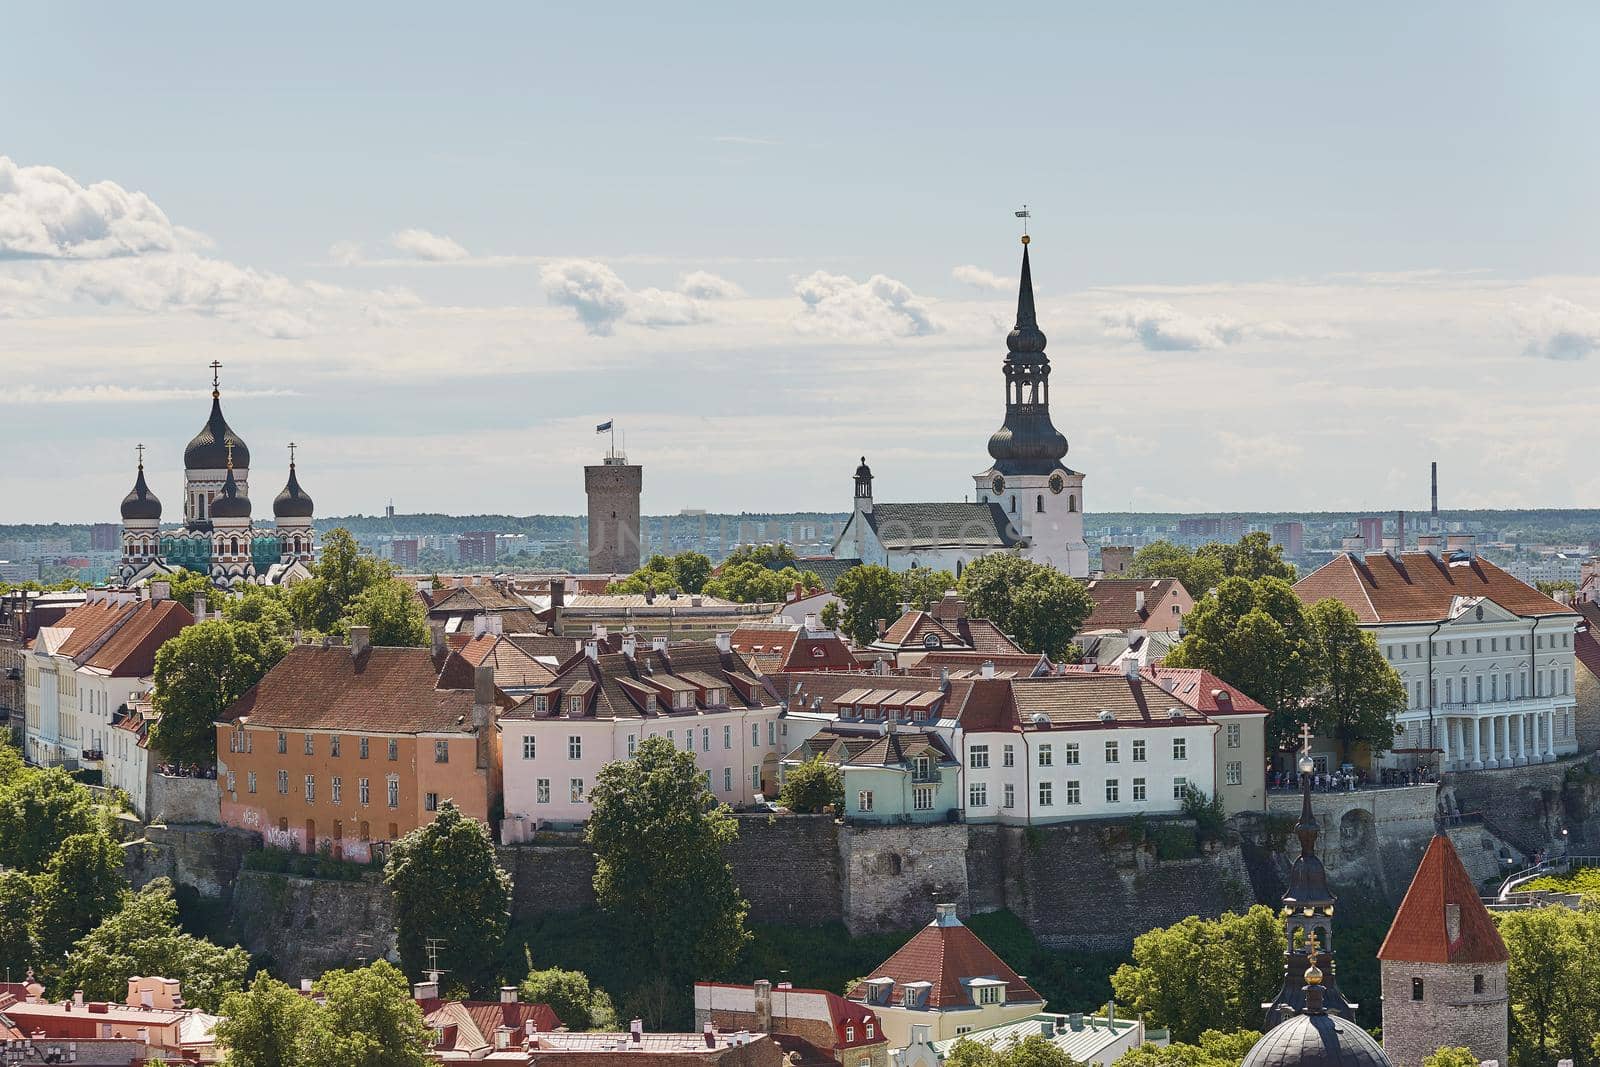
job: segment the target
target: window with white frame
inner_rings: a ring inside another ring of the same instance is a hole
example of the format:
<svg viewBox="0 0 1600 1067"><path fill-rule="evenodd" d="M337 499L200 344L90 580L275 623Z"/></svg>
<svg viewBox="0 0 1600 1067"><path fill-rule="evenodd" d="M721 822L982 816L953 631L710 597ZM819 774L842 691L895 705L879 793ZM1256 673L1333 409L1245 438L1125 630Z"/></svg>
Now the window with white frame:
<svg viewBox="0 0 1600 1067"><path fill-rule="evenodd" d="M1241 744L1241 726L1237 723L1228 723L1225 728L1226 746L1229 748L1239 748Z"/></svg>
<svg viewBox="0 0 1600 1067"><path fill-rule="evenodd" d="M1237 786L1242 785L1242 763L1239 761L1230 761L1225 764L1225 781L1228 786Z"/></svg>
<svg viewBox="0 0 1600 1067"><path fill-rule="evenodd" d="M873 810L873 790L862 790L858 792L858 810L864 812L869 812Z"/></svg>
<svg viewBox="0 0 1600 1067"><path fill-rule="evenodd" d="M1003 807L1010 809L1015 807L1015 786L1011 783L1006 783L1003 787Z"/></svg>
<svg viewBox="0 0 1600 1067"><path fill-rule="evenodd" d="M437 792L427 792L425 795L425 810L431 812L437 812L439 805L439 796Z"/></svg>
<svg viewBox="0 0 1600 1067"><path fill-rule="evenodd" d="M1043 767L1048 767L1053 766L1053 754L1051 744L1041 744L1038 750L1038 766Z"/></svg>
<svg viewBox="0 0 1600 1067"><path fill-rule="evenodd" d="M311 774L307 774L304 778L304 798L307 803L314 803L316 791L315 784L315 776Z"/></svg>
<svg viewBox="0 0 1600 1067"><path fill-rule="evenodd" d="M626 739L626 747L627 755L631 758L636 754L637 746L637 735L629 733Z"/></svg>
<svg viewBox="0 0 1600 1067"><path fill-rule="evenodd" d="M1049 781L1041 781L1038 785L1038 803L1040 807L1048 807L1053 805L1053 783Z"/></svg>
<svg viewBox="0 0 1600 1067"><path fill-rule="evenodd" d="M725 767L723 770L723 792L731 792L733 788L732 771L732 767Z"/></svg>
<svg viewBox="0 0 1600 1067"><path fill-rule="evenodd" d="M1181 801L1186 798L1188 791L1188 783L1186 777L1179 776L1174 779L1173 788L1173 799Z"/></svg>
<svg viewBox="0 0 1600 1067"><path fill-rule="evenodd" d="M569 735L568 748L569 760L577 760L582 758L582 739L581 735Z"/></svg>
<svg viewBox="0 0 1600 1067"><path fill-rule="evenodd" d="M761 786L761 770L759 766L753 766L750 770L750 781L752 790L760 790Z"/></svg>
<svg viewBox="0 0 1600 1067"><path fill-rule="evenodd" d="M752 722L751 725L751 741L750 743L752 747L759 747L760 743L759 723Z"/></svg>
<svg viewBox="0 0 1600 1067"><path fill-rule="evenodd" d="M732 726L726 723L722 728L723 732L723 746L726 751L732 748Z"/></svg>
<svg viewBox="0 0 1600 1067"><path fill-rule="evenodd" d="M387 795L388 807L392 809L398 808L399 804L399 784L398 777L392 775L387 777Z"/></svg>
<svg viewBox="0 0 1600 1067"><path fill-rule="evenodd" d="M986 769L990 766L989 759L989 745L971 745L968 750L969 760L969 767L973 769Z"/></svg>
<svg viewBox="0 0 1600 1067"><path fill-rule="evenodd" d="M1003 745L1002 754L1002 763L1003 767L1013 767L1015 758L1014 746L1008 743Z"/></svg>
<svg viewBox="0 0 1600 1067"><path fill-rule="evenodd" d="M1064 798L1067 805L1077 805L1081 804L1081 782L1078 780L1068 780L1065 784Z"/></svg>
<svg viewBox="0 0 1600 1067"><path fill-rule="evenodd" d="M288 772L285 770L278 770L277 775L278 794L283 795L288 794Z"/></svg>
<svg viewBox="0 0 1600 1067"><path fill-rule="evenodd" d="M1120 784L1118 779L1107 779L1105 783L1105 799L1107 803L1119 803Z"/></svg>
<svg viewBox="0 0 1600 1067"><path fill-rule="evenodd" d="M335 805L339 805L342 800L342 780L341 776L332 776L330 779L330 801Z"/></svg>
<svg viewBox="0 0 1600 1067"><path fill-rule="evenodd" d="M914 810L923 811L932 810L934 806L934 789L930 786L916 786L913 791Z"/></svg>
<svg viewBox="0 0 1600 1067"><path fill-rule="evenodd" d="M255 771L249 771L247 774L247 791L252 794L257 792L257 777Z"/></svg>
<svg viewBox="0 0 1600 1067"><path fill-rule="evenodd" d="M368 805L370 802L370 783L368 778L363 777L358 779L358 800L361 805Z"/></svg>
<svg viewBox="0 0 1600 1067"><path fill-rule="evenodd" d="M985 782L971 782L969 788L968 806L972 808L981 808L987 806L987 786Z"/></svg>
<svg viewBox="0 0 1600 1067"><path fill-rule="evenodd" d="M1080 745L1076 742L1067 742L1063 744L1064 756L1064 764L1070 766L1080 764Z"/></svg>
<svg viewBox="0 0 1600 1067"><path fill-rule="evenodd" d="M573 803L581 803L584 798L584 780L580 778L573 778L569 780L569 800Z"/></svg>
<svg viewBox="0 0 1600 1067"><path fill-rule="evenodd" d="M1132 762L1146 762L1146 741L1143 739L1134 739L1131 743L1131 758Z"/></svg>
<svg viewBox="0 0 1600 1067"><path fill-rule="evenodd" d="M1146 779L1142 777L1134 777L1131 782L1132 800L1135 802L1143 802L1147 800L1147 796Z"/></svg>
<svg viewBox="0 0 1600 1067"><path fill-rule="evenodd" d="M531 760L536 758L536 739L534 735L524 735L522 742L522 755L525 760Z"/></svg>
<svg viewBox="0 0 1600 1067"><path fill-rule="evenodd" d="M540 778L536 780L536 803L543 804L549 803L551 794L550 779L546 778Z"/></svg>
<svg viewBox="0 0 1600 1067"><path fill-rule="evenodd" d="M1172 759L1176 761L1186 760L1187 752L1187 739L1183 737L1177 737L1172 740Z"/></svg>
<svg viewBox="0 0 1600 1067"><path fill-rule="evenodd" d="M1106 763L1115 763L1119 762L1119 742L1114 740L1104 742L1104 757Z"/></svg>

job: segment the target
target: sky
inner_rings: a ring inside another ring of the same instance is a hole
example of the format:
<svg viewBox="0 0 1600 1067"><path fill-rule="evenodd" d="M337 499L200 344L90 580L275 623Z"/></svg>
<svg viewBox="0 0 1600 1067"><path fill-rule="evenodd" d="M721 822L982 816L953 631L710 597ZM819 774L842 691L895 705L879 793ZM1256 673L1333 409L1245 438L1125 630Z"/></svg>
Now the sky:
<svg viewBox="0 0 1600 1067"><path fill-rule="evenodd" d="M926 4L310 5L180 7L47 4L8 11L0 93L0 424L14 449L0 481L0 522L114 520L143 442L151 487L178 513L183 446L205 420L212 359L221 360L225 413L251 447L258 513L282 484L293 439L302 483L323 515L399 511L579 513L583 466L604 451L593 426L612 418L644 475L645 512L848 510L857 457L869 458L881 500L961 500L1002 417L1004 336L1014 318L1020 206L1030 206L1033 271L1053 368L1052 413L1086 479L1086 511L1414 509L1427 505L1428 461L1438 459L1445 507L1597 506L1600 482L1590 427L1600 398L1600 222L1594 207L1600 140L1593 136L1600 9L1580 4Z"/></svg>

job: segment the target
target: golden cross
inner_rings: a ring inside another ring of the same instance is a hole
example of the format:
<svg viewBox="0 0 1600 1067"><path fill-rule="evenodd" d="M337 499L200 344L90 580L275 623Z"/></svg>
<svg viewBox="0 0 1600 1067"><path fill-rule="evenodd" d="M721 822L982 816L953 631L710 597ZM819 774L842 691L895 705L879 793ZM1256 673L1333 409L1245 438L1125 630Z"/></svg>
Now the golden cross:
<svg viewBox="0 0 1600 1067"><path fill-rule="evenodd" d="M226 441L227 463L227 469L231 471L233 468L233 441L230 439Z"/></svg>
<svg viewBox="0 0 1600 1067"><path fill-rule="evenodd" d="M136 450L138 454L138 465L142 470L143 462L143 454L145 447L142 443L136 444Z"/></svg>

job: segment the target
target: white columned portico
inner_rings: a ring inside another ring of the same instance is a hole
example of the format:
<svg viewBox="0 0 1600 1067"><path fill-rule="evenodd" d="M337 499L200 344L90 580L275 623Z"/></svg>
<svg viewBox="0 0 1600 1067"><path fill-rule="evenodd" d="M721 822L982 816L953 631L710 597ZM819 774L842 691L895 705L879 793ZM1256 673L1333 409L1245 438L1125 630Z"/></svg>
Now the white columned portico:
<svg viewBox="0 0 1600 1067"><path fill-rule="evenodd" d="M1503 765L1503 735L1501 727L1502 717L1498 715L1489 715L1489 758L1485 763L1492 768L1497 768Z"/></svg>
<svg viewBox="0 0 1600 1067"><path fill-rule="evenodd" d="M1543 755L1543 761L1548 762L1555 760L1556 756L1554 749L1554 709L1547 709L1540 716L1544 723L1545 737L1545 743Z"/></svg>
<svg viewBox="0 0 1600 1067"><path fill-rule="evenodd" d="M1482 748L1482 740L1483 720L1475 716L1469 716L1463 719L1463 725L1470 730L1472 737L1472 756L1471 769L1480 769L1484 767Z"/></svg>

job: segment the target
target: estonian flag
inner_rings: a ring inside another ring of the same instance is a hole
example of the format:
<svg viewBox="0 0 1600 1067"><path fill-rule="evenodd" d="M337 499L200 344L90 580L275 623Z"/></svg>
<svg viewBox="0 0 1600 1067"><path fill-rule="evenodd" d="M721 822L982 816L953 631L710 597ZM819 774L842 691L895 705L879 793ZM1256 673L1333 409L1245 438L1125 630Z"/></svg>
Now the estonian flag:
<svg viewBox="0 0 1600 1067"><path fill-rule="evenodd" d="M613 426L613 420L609 420L596 426L596 433L605 433L611 430Z"/></svg>

